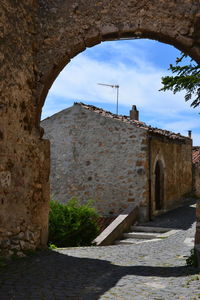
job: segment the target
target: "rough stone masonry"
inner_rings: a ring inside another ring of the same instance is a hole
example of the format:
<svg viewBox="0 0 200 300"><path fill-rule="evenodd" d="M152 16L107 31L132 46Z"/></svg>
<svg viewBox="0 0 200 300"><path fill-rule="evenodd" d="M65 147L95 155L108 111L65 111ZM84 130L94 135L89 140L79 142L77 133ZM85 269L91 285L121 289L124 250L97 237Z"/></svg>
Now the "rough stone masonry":
<svg viewBox="0 0 200 300"><path fill-rule="evenodd" d="M1 0L0 7L0 106L0 241L2 253L11 253L31 248L46 246L48 231L49 172L49 142L43 139L40 127L40 117L42 107L49 89L62 68L67 65L74 56L85 49L103 41L128 37L148 38L171 44L188 54L198 62L200 62L200 5L199 0L156 0L148 1L126 0L95 1L89 0L38 0ZM200 235L199 230L196 236Z"/></svg>

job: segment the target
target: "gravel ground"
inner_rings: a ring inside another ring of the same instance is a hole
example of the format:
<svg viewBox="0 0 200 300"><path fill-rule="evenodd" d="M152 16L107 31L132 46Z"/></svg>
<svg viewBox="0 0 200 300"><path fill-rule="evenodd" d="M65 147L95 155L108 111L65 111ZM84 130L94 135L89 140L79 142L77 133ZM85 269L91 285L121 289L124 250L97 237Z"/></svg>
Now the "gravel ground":
<svg viewBox="0 0 200 300"><path fill-rule="evenodd" d="M47 300L62 300L66 299L77 300L116 299L157 300L171 300L182 299L191 300L200 299L200 276L197 269L191 267L187 267L185 263L186 258L190 253L195 230L195 207L187 205L157 218L148 224L150 226L157 226L179 228L178 232L168 238L157 241L150 241L143 244L133 245L119 245L104 247L90 247L70 248L61 250L40 252L32 256L18 260L9 264L6 268L1 269L0 274L0 300L18 300L31 299L38 300L42 299Z"/></svg>

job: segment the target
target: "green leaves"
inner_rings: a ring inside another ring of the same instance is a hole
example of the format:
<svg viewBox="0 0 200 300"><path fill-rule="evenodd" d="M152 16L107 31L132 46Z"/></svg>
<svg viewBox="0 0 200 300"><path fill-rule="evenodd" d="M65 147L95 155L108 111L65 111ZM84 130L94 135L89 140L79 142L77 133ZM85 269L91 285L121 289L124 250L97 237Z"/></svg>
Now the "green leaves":
<svg viewBox="0 0 200 300"><path fill-rule="evenodd" d="M91 201L88 201L87 204L83 205L80 204L77 199L73 198L65 204L61 204L55 201L50 202L49 227L49 244L53 244L59 247L63 247L84 246L91 245L92 240L98 235L99 229L96 223L97 216L98 216L95 210L91 205Z"/></svg>
<svg viewBox="0 0 200 300"><path fill-rule="evenodd" d="M195 108L195 107L199 106L200 102L200 66L198 65L191 59L190 63L186 65L179 65L187 56L183 53L181 57L176 59L176 64L174 67L171 63L169 69L172 73L177 75L173 76L168 76L162 77L162 81L163 87L159 90L161 91L165 91L169 90L173 91L174 94L183 90L187 91L186 92L185 97L185 101L193 100L192 101L191 106Z"/></svg>
<svg viewBox="0 0 200 300"><path fill-rule="evenodd" d="M187 266L191 266L197 268L198 266L198 262L197 255L194 248L190 250L190 254L191 252L190 256L186 259L186 264Z"/></svg>

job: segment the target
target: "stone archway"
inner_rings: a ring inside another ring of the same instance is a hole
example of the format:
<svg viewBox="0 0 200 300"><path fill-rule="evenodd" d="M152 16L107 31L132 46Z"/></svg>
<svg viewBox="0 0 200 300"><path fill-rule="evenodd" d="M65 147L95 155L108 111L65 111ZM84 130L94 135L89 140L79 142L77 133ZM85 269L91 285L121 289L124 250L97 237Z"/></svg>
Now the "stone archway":
<svg viewBox="0 0 200 300"><path fill-rule="evenodd" d="M175 0L143 1L129 0L93 1L71 0L45 1L23 0L18 3L11 0L2 0L1 5L1 21L3 28L1 35L3 42L0 50L1 68L0 131L0 233L1 248L4 252L39 247L46 245L48 229L49 171L49 142L42 139L43 132L39 125L41 110L49 89L62 68L77 54L86 48L107 40L125 38L148 38L171 44L188 54L200 64L200 5L199 0Z"/></svg>

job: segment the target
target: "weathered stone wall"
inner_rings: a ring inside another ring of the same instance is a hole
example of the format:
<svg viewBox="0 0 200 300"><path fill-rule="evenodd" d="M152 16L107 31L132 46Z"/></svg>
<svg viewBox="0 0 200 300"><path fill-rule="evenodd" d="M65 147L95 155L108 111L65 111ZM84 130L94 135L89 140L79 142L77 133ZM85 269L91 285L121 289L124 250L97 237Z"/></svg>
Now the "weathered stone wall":
<svg viewBox="0 0 200 300"><path fill-rule="evenodd" d="M113 215L117 215L126 208L132 202L141 203L141 205L146 205L148 193L148 166L147 141L147 134L146 130L134 126L112 118L102 116L98 113L89 111L83 108L79 104L72 107L42 121L41 125L45 131L45 137L51 141L51 188L53 198L61 202L66 202L72 197L77 197L83 201L93 198L96 209L105 216Z"/></svg>
<svg viewBox="0 0 200 300"><path fill-rule="evenodd" d="M191 139L187 138L183 141L169 139L164 136L152 136L151 141L151 174L152 182L151 180L152 202L152 210L155 214L155 172L156 162L160 161L163 167L164 177L164 194L163 192L164 200L163 198L164 203L163 210L168 210L178 206L182 203L183 197L191 193L192 191L192 143Z"/></svg>
<svg viewBox="0 0 200 300"><path fill-rule="evenodd" d="M197 201L196 212L197 221L196 228L195 243L196 244L200 244L200 200ZM200 262L199 263L200 265Z"/></svg>
<svg viewBox="0 0 200 300"><path fill-rule="evenodd" d="M200 5L199 0L158 0L141 0L109 0L96 1L88 0L84 1L80 0L22 0L18 1L8 0L0 0L0 22L1 26L0 35L0 93L1 97L0 102L0 206L0 233L1 249L10 249L17 244L16 250L45 244L47 236L48 218L48 180L49 164L48 143L41 140L40 125L40 119L41 109L46 97L48 90L56 77L64 66L76 55L88 47L110 39L118 39L122 37L133 37L150 38L171 44L185 51L200 63ZM27 243L23 245L18 242L25 241L24 235L30 231L35 236L30 244L30 238L26 239ZM18 232L22 232L21 236L17 236Z"/></svg>
<svg viewBox="0 0 200 300"><path fill-rule="evenodd" d="M194 164L193 167L193 190L196 196L199 197L200 197L200 164L198 163L196 164Z"/></svg>
<svg viewBox="0 0 200 300"><path fill-rule="evenodd" d="M6 254L21 253L21 250L33 249L37 246L45 245L47 240L48 218L48 194L49 146L48 142L39 140L40 132L34 128L36 109L36 101L34 91L35 82L34 65L34 52L33 45L34 41L35 25L34 14L36 13L33 1L20 1L2 0L0 6L1 29L0 32L0 71L1 75L0 92L0 253Z"/></svg>

